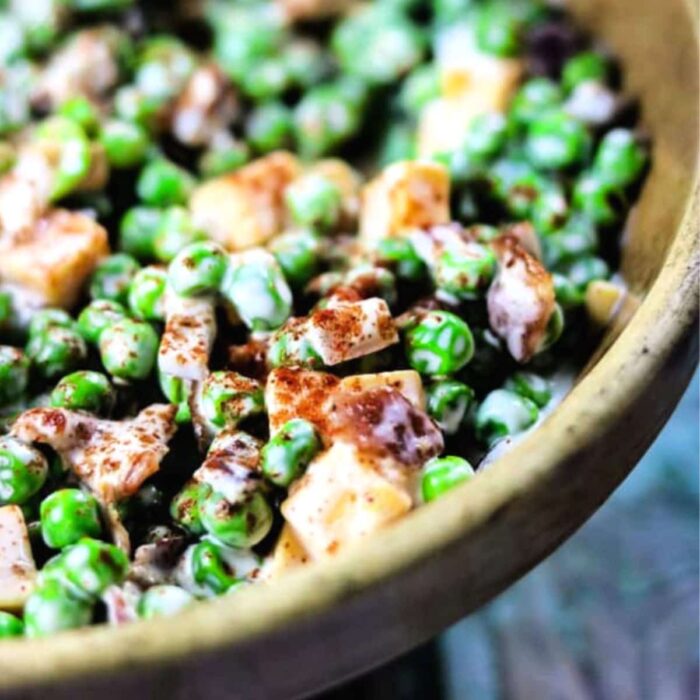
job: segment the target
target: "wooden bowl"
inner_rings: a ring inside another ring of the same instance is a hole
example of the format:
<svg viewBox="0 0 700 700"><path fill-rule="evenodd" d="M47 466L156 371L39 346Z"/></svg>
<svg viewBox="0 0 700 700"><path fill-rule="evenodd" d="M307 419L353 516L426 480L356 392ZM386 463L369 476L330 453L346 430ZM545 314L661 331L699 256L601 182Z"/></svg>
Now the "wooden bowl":
<svg viewBox="0 0 700 700"><path fill-rule="evenodd" d="M582 23L604 39L624 61L626 91L642 100L642 122L653 138L653 165L628 232L622 270L640 304L624 328L621 321L611 328L588 371L557 411L533 434L469 486L415 512L395 526L328 563L294 573L274 585L255 587L228 598L197 605L175 618L137 623L118 629L95 627L43 640L3 642L0 657L0 689L4 697L44 698L50 684L52 698L246 698L288 698L310 693L382 663L420 643L492 598L549 554L595 512L636 463L671 414L697 363L698 277L698 49L696 6L683 0L579 0L570 4Z"/></svg>

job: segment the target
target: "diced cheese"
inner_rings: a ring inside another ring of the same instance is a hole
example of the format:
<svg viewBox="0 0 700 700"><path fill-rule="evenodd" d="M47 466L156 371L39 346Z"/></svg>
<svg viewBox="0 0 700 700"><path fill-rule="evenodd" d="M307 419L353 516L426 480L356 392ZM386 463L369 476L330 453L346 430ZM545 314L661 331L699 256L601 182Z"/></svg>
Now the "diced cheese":
<svg viewBox="0 0 700 700"><path fill-rule="evenodd" d="M316 458L310 465L305 475L291 487L288 498L281 504L281 511L301 545L314 560L336 553L345 547L381 529L407 513L412 508L412 499L408 490L387 479L378 469L376 463L360 454L355 447L347 443L336 442L331 448Z"/></svg>
<svg viewBox="0 0 700 700"><path fill-rule="evenodd" d="M47 305L69 308L75 303L84 284L102 258L109 254L107 231L87 215L63 210L56 210L41 219L30 229L17 236L0 240L0 278L7 282L17 284L35 292L42 297Z"/></svg>
<svg viewBox="0 0 700 700"><path fill-rule="evenodd" d="M370 245L384 238L404 235L412 228L424 228L448 222L450 218L449 205L450 189L449 174L445 167L439 164L427 161L408 161L393 164L386 169L363 189L360 222L360 237L365 245Z"/></svg>
<svg viewBox="0 0 700 700"><path fill-rule="evenodd" d="M398 370L373 374L355 375L347 377L341 380L338 389L340 391L359 392L382 387L395 389L399 392L416 408L425 410L426 399L420 375L413 370Z"/></svg>
<svg viewBox="0 0 700 700"><path fill-rule="evenodd" d="M294 156L285 152L277 152L260 159L231 174L213 179L199 186L192 195L190 206L195 224L230 251L237 251L264 244L282 231L285 221L284 190L300 173L300 165Z"/></svg>
<svg viewBox="0 0 700 700"><path fill-rule="evenodd" d="M36 575L36 568L32 553L27 529L21 507L14 505L0 507L0 610L15 612L20 611L34 587Z"/></svg>
<svg viewBox="0 0 700 700"><path fill-rule="evenodd" d="M289 525L285 524L283 527L270 559L263 568L263 577L266 579L273 579L285 573L291 569L301 566L309 562L309 556Z"/></svg>

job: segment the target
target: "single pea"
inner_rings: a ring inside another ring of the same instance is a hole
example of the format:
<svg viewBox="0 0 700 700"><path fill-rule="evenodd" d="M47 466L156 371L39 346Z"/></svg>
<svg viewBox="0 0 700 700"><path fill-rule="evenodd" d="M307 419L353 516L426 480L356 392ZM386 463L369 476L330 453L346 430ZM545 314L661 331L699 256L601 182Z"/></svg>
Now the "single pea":
<svg viewBox="0 0 700 700"><path fill-rule="evenodd" d="M93 301L84 308L79 315L77 323L79 332L86 342L95 344L99 342L100 335L107 328L128 317L127 311L121 304L108 300L102 299Z"/></svg>
<svg viewBox="0 0 700 700"><path fill-rule="evenodd" d="M50 399L51 406L65 408L73 410L81 410L103 415L109 413L114 405L116 396L109 380L105 375L98 372L87 370L81 370L65 376L61 379L52 392Z"/></svg>
<svg viewBox="0 0 700 700"><path fill-rule="evenodd" d="M191 534L196 535L202 535L205 531L203 524L202 526L200 511L200 505L204 498L210 495L211 491L211 487L207 484L192 480L187 482L183 488L178 492L171 502L170 507L170 514L174 521Z"/></svg>
<svg viewBox="0 0 700 700"><path fill-rule="evenodd" d="M288 209L294 221L299 225L313 227L324 230L332 228L338 223L342 210L342 193L336 184L329 178L321 174L311 173L299 178L287 187L285 194L285 201Z"/></svg>
<svg viewBox="0 0 700 700"><path fill-rule="evenodd" d="M428 103L441 96L440 74L435 65L430 64L419 66L412 71L404 81L399 94L399 102L402 108L407 114L417 117Z"/></svg>
<svg viewBox="0 0 700 700"><path fill-rule="evenodd" d="M161 99L147 94L136 85L123 85L116 90L114 97L114 108L116 116L122 120L134 123L150 131L155 129L161 120L164 104Z"/></svg>
<svg viewBox="0 0 700 700"><path fill-rule="evenodd" d="M58 115L65 117L79 124L86 134L94 134L99 125L100 119L99 113L94 103L84 96L80 95L70 98L62 103L57 111Z"/></svg>
<svg viewBox="0 0 700 700"><path fill-rule="evenodd" d="M271 330L280 326L289 318L292 308L292 294L281 270L275 260L269 261L265 258L260 258L238 265L230 265L224 277L221 292L225 299L232 304L241 320L252 330Z"/></svg>
<svg viewBox="0 0 700 700"><path fill-rule="evenodd" d="M55 201L62 198L76 189L89 173L91 161L91 153L90 142L83 128L76 122L62 116L53 116L40 123L35 132L35 137L38 145L58 154L56 165L53 171L53 181L50 196L51 200Z"/></svg>
<svg viewBox="0 0 700 700"><path fill-rule="evenodd" d="M163 584L154 586L145 591L139 600L137 606L137 612L139 616L144 619L151 619L155 617L171 616L181 611L190 605L194 600L193 596L182 588L172 585Z"/></svg>
<svg viewBox="0 0 700 700"><path fill-rule="evenodd" d="M302 474L312 459L321 448L321 442L314 426L306 420L300 419L293 419L284 424L271 438L262 451L262 471L266 478L272 483L283 488L288 488L292 482Z"/></svg>
<svg viewBox="0 0 700 700"><path fill-rule="evenodd" d="M134 78L136 86L146 95L161 101L166 101L176 96L181 90L196 67L196 59L193 53L186 44L173 36L160 35L143 41Z"/></svg>
<svg viewBox="0 0 700 700"><path fill-rule="evenodd" d="M211 148L203 153L198 162L198 169L203 178L212 178L238 170L250 160L250 150L245 142L234 142L222 148Z"/></svg>
<svg viewBox="0 0 700 700"><path fill-rule="evenodd" d="M71 329L75 329L75 322L68 312L61 309L54 309L50 308L40 310L33 314L28 330L28 334L30 339L45 333L47 329L56 326Z"/></svg>
<svg viewBox="0 0 700 700"><path fill-rule="evenodd" d="M586 256L573 260L569 263L563 266L560 271L567 276L570 281L574 284L579 291L583 294L590 283L595 280L608 279L610 276L610 270L608 264L601 258L594 256Z"/></svg>
<svg viewBox="0 0 700 700"><path fill-rule="evenodd" d="M89 289L90 296L93 300L104 299L122 304L126 304L130 283L140 269L140 265L133 257L126 253L116 253L106 258L99 263L92 276Z"/></svg>
<svg viewBox="0 0 700 700"><path fill-rule="evenodd" d="M544 236L560 228L566 221L570 212L570 207L563 189L556 183L549 183L545 182L541 191L532 204L530 212L531 221L536 231L540 236Z"/></svg>
<svg viewBox="0 0 700 700"><path fill-rule="evenodd" d="M543 352L547 350L561 338L565 327L565 318L563 310L559 303L555 303L554 308L547 324L545 336L537 352Z"/></svg>
<svg viewBox="0 0 700 700"><path fill-rule="evenodd" d="M434 272L436 285L440 289L444 290L462 299L475 299L482 295L492 280L496 269L496 257L490 247L474 242L466 245L463 250L455 251L446 250L438 259Z"/></svg>
<svg viewBox="0 0 700 700"><path fill-rule="evenodd" d="M193 580L197 584L206 588L216 595L222 595L235 586L241 583L241 580L232 575L227 567L219 546L208 540L204 540L193 547L190 556L190 562Z"/></svg>
<svg viewBox="0 0 700 700"><path fill-rule="evenodd" d="M291 141L293 129L293 118L291 110L281 102L274 101L264 103L254 109L247 118L245 130L247 140L258 152L263 154L288 147Z"/></svg>
<svg viewBox="0 0 700 700"><path fill-rule="evenodd" d="M622 187L628 186L635 182L644 170L647 160L647 152L629 129L618 128L610 131L604 136L598 147L593 166L594 170L611 185Z"/></svg>
<svg viewBox="0 0 700 700"><path fill-rule="evenodd" d="M182 296L195 296L203 294L212 294L218 291L229 264L229 257L222 247L212 242L203 242L192 244L181 250L168 267L168 279L173 289Z"/></svg>
<svg viewBox="0 0 700 700"><path fill-rule="evenodd" d="M510 121L518 127L526 127L546 113L557 108L562 104L564 97L562 90L555 82L547 78L538 77L529 80L521 87L512 100L508 116Z"/></svg>
<svg viewBox="0 0 700 700"><path fill-rule="evenodd" d="M426 266L415 250L410 241L405 238L394 237L380 240L376 249L376 257L379 264L389 265L398 278L413 282L425 279L427 272Z"/></svg>
<svg viewBox="0 0 700 700"><path fill-rule="evenodd" d="M437 499L460 484L465 483L474 477L474 469L468 461L460 457L454 456L449 456L438 458L433 458L426 463L423 469L421 481L421 489L423 501L427 503Z"/></svg>
<svg viewBox="0 0 700 700"><path fill-rule="evenodd" d="M421 374L433 376L445 376L457 372L470 361L474 353L474 340L469 326L460 318L451 312L443 311L430 311L406 333L405 343L407 357L410 365Z"/></svg>
<svg viewBox="0 0 700 700"><path fill-rule="evenodd" d="M569 278L562 274L553 271L552 278L555 291L555 296L557 303L566 309L582 305L584 301L585 296Z"/></svg>
<svg viewBox="0 0 700 700"><path fill-rule="evenodd" d="M618 223L627 207L626 197L622 189L612 183L605 177L596 171L588 171L581 174L577 180L574 187L572 201L574 208L599 226L612 226Z"/></svg>
<svg viewBox="0 0 700 700"><path fill-rule="evenodd" d="M517 55L521 49L524 30L524 25L520 17L512 11L510 3L504 2L489 2L478 5L476 16L475 31L477 46L483 52L502 57L511 57Z"/></svg>
<svg viewBox="0 0 700 700"><path fill-rule="evenodd" d="M475 393L473 389L462 382L454 380L443 380L431 384L427 390L427 407L428 413L438 425L443 432L448 435L453 435L457 433L464 422L466 416L474 401Z"/></svg>
<svg viewBox="0 0 700 700"><path fill-rule="evenodd" d="M214 429L237 426L244 419L264 412L264 399L262 386L256 381L235 372L217 371L211 373L204 382L202 386L200 401L200 409L203 416Z"/></svg>
<svg viewBox="0 0 700 700"><path fill-rule="evenodd" d="M250 66L240 81L240 86L245 95L255 102L271 101L284 95L292 85L292 77L288 67L281 56L268 56Z"/></svg>
<svg viewBox="0 0 700 700"><path fill-rule="evenodd" d="M42 537L47 546L54 549L60 549L75 544L84 537L98 538L102 531L97 500L91 495L79 489L62 489L52 493L43 500L40 507L40 518Z"/></svg>
<svg viewBox="0 0 700 700"><path fill-rule="evenodd" d="M161 157L150 161L143 168L136 184L136 188L138 195L143 202L150 205L162 207L184 204L186 203L194 187L195 182L193 176L185 170L169 160Z"/></svg>
<svg viewBox="0 0 700 700"><path fill-rule="evenodd" d="M548 404L552 397L552 390L550 382L546 379L538 375L531 372L519 371L510 376L504 385L504 389L520 395L530 400L540 408L542 408Z"/></svg>
<svg viewBox="0 0 700 700"><path fill-rule="evenodd" d="M93 607L91 602L73 596L68 589L57 580L51 580L36 588L25 604L24 617L26 636L31 638L48 636L61 631L87 626L92 621Z"/></svg>
<svg viewBox="0 0 700 700"><path fill-rule="evenodd" d="M520 433L532 426L537 420L539 412L536 404L529 399L513 392L502 389L497 389L488 394L476 411L475 420L476 433L479 440L491 447L500 439Z"/></svg>
<svg viewBox="0 0 700 700"><path fill-rule="evenodd" d="M294 329L283 329L273 335L267 353L267 363L273 368L294 366L314 369L322 367L323 363L318 353L304 333Z"/></svg>
<svg viewBox="0 0 700 700"><path fill-rule="evenodd" d="M149 321L163 321L165 317L165 293L168 276L166 270L157 266L147 266L136 273L131 281L128 292L128 305L131 312L137 319Z"/></svg>
<svg viewBox="0 0 700 700"><path fill-rule="evenodd" d="M506 144L507 136L507 125L506 118L499 112L488 112L475 117L470 121L462 148L465 152L468 158L486 163L500 154Z"/></svg>
<svg viewBox="0 0 700 700"><path fill-rule="evenodd" d="M584 216L576 215L570 218L563 227L542 237L543 255L547 267L551 268L562 264L585 255L595 254L599 246L599 238L595 225Z"/></svg>
<svg viewBox="0 0 700 700"><path fill-rule="evenodd" d="M125 318L102 331L99 338L99 349L102 363L110 374L121 379L134 380L142 380L149 376L155 364L159 345L159 339L157 334L149 323Z"/></svg>
<svg viewBox="0 0 700 700"><path fill-rule="evenodd" d="M535 203L548 188L550 181L530 164L525 161L518 159L503 158L498 161L489 169L489 179L495 198L501 201L513 218L520 220L530 218Z"/></svg>
<svg viewBox="0 0 700 700"><path fill-rule="evenodd" d="M120 222L119 233L119 249L141 261L150 260L155 256L154 249L154 241L161 223L163 211L156 208L141 206L135 206L126 211Z"/></svg>
<svg viewBox="0 0 700 700"><path fill-rule="evenodd" d="M24 625L21 619L5 611L0 611L0 640L15 637L21 637L24 633Z"/></svg>
<svg viewBox="0 0 700 700"><path fill-rule="evenodd" d="M149 136L146 130L136 122L123 120L112 119L103 125L100 134L100 142L104 148L109 162L112 167L120 169L131 168L141 164L145 159L151 144Z"/></svg>
<svg viewBox="0 0 700 700"><path fill-rule="evenodd" d="M378 150L377 162L380 167L384 168L398 161L413 160L417 159L417 149L415 129L412 124L401 122L393 122L388 124L381 143Z"/></svg>
<svg viewBox="0 0 700 700"><path fill-rule="evenodd" d="M284 47L282 56L290 79L294 86L306 90L319 83L325 78L332 74L333 68L332 61L321 45L314 40L302 38L292 40Z"/></svg>
<svg viewBox="0 0 700 700"><path fill-rule="evenodd" d="M155 257L162 262L167 263L174 259L179 252L192 243L206 239L205 234L196 227L189 212L183 207L169 207L162 214L153 243Z"/></svg>
<svg viewBox="0 0 700 700"><path fill-rule="evenodd" d="M225 545L238 548L247 548L258 544L270 531L273 520L273 513L267 501L261 492L255 491L247 496L244 500L233 505L221 494L217 492L212 493L210 497L204 499L200 505L202 523L209 534Z"/></svg>
<svg viewBox="0 0 700 700"><path fill-rule="evenodd" d="M48 464L43 454L31 446L9 435L0 437L0 505L23 505L43 487L48 474Z"/></svg>
<svg viewBox="0 0 700 700"><path fill-rule="evenodd" d="M593 51L586 51L577 54L568 59L562 70L562 74L561 81L564 88L567 92L572 92L579 84L589 81L595 81L603 83L607 82L609 71L609 67L607 59L600 54Z"/></svg>
<svg viewBox="0 0 700 700"><path fill-rule="evenodd" d="M52 379L58 376L64 375L76 369L87 358L87 348L83 339L79 332L72 328L66 328L59 326L51 326L42 333L32 336L26 347L27 356L31 359L33 367L40 376L45 379Z"/></svg>
<svg viewBox="0 0 700 700"><path fill-rule="evenodd" d="M28 385L30 360L20 348L0 344L0 405L8 404L21 398Z"/></svg>
<svg viewBox="0 0 700 700"><path fill-rule="evenodd" d="M535 167L545 170L558 170L570 167L580 163L585 160L589 153L591 145L591 138L585 126L580 122L562 111L552 111L532 121L529 126L525 146L525 150L528 158Z"/></svg>
<svg viewBox="0 0 700 700"><path fill-rule="evenodd" d="M317 274L320 261L320 251L321 247L318 236L311 229L301 229L286 232L274 238L269 245L269 250L275 257L286 279L293 288L300 289L313 277Z"/></svg>

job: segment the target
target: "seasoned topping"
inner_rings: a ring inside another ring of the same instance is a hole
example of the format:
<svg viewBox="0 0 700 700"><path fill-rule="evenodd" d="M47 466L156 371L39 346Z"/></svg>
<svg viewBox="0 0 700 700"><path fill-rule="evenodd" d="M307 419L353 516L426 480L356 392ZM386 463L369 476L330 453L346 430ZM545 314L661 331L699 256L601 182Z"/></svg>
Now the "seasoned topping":
<svg viewBox="0 0 700 700"><path fill-rule="evenodd" d="M9 611L21 610L24 603L34 588L36 575L36 569L32 553L27 529L21 507L14 505L0 507L0 610Z"/></svg>
<svg viewBox="0 0 700 700"><path fill-rule="evenodd" d="M121 500L135 493L146 479L158 471L160 462L168 450L167 444L175 431L174 418L177 407L165 405L153 405L143 410L135 419L119 421L100 420L88 414L63 409L41 408L25 411L12 426L12 434L24 441L48 444L59 453L65 466L71 470L105 503Z"/></svg>

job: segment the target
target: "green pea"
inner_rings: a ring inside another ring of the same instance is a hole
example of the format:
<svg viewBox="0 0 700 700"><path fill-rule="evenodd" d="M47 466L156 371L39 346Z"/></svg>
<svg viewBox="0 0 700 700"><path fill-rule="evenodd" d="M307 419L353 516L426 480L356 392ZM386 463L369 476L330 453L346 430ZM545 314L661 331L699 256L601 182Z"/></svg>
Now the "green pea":
<svg viewBox="0 0 700 700"><path fill-rule="evenodd" d="M91 495L78 489L61 489L47 496L42 502L40 508L40 518L42 537L47 546L54 549L61 549L75 544L84 537L99 537L102 531L97 500Z"/></svg>
<svg viewBox="0 0 700 700"><path fill-rule="evenodd" d="M481 296L492 280L496 269L496 257L492 250L488 247L478 243L469 243L464 250L454 251L446 250L438 259L435 270L435 279L437 287L457 296L462 299L474 299Z"/></svg>
<svg viewBox="0 0 700 700"><path fill-rule="evenodd" d="M272 101L260 105L251 112L246 123L246 139L257 151L264 154L290 146L293 129L293 116L289 108L281 102Z"/></svg>
<svg viewBox="0 0 700 700"><path fill-rule="evenodd" d="M203 242L201 243L194 243L181 250L170 264L168 270L168 280L175 291L182 296L195 296L205 294L212 294L218 291L228 267L229 261L228 255L218 244L211 242Z"/></svg>
<svg viewBox="0 0 700 700"><path fill-rule="evenodd" d="M288 488L304 471L313 458L321 448L321 443L318 435L313 425L304 419L296 419L286 422L262 449L262 472L270 482L283 488Z"/></svg>
<svg viewBox="0 0 700 700"><path fill-rule="evenodd" d="M255 491L244 500L232 505L222 494L215 492L209 497L204 499L200 506L202 523L209 534L225 545L238 548L247 548L258 544L270 531L273 520L273 513L266 499L260 491Z"/></svg>
<svg viewBox="0 0 700 700"><path fill-rule="evenodd" d="M445 311L430 311L406 333L405 343L408 362L414 369L424 375L437 376L444 376L452 374L463 368L472 359L474 352L474 340L469 326L455 314Z"/></svg>
<svg viewBox="0 0 700 700"><path fill-rule="evenodd" d="M206 178L212 178L238 170L250 160L250 150L245 142L235 142L224 148L211 148L203 153L198 163L198 168L201 175Z"/></svg>
<svg viewBox="0 0 700 700"><path fill-rule="evenodd" d="M222 595L235 586L240 584L241 580L231 575L222 555L220 547L207 539L193 547L190 557L192 576L195 583L210 590L216 595Z"/></svg>
<svg viewBox="0 0 700 700"><path fill-rule="evenodd" d="M330 179L321 174L311 173L298 179L287 187L285 194L285 201L288 209L294 221L299 225L313 227L325 230L333 228L339 221L342 211L342 193L336 184Z"/></svg>
<svg viewBox="0 0 700 700"><path fill-rule="evenodd" d="M139 197L144 203L155 206L162 207L185 204L194 188L195 182L193 176L174 163L164 158L158 158L146 163L136 183L136 189Z"/></svg>
<svg viewBox="0 0 700 700"><path fill-rule="evenodd" d="M116 253L106 258L99 263L92 276L89 291L92 300L105 299L122 304L126 304L130 284L135 275L140 269L139 263L131 256L126 253Z"/></svg>
<svg viewBox="0 0 700 700"><path fill-rule="evenodd" d="M561 88L554 82L546 78L533 78L525 83L516 94L512 101L509 112L509 118L516 126L526 127L546 113L560 106L564 98Z"/></svg>
<svg viewBox="0 0 700 700"><path fill-rule="evenodd" d="M173 499L170 506L170 514L174 521L191 534L196 535L202 535L205 531L201 521L200 508L201 503L211 492L211 487L204 483L191 480L180 490Z"/></svg>
<svg viewBox="0 0 700 700"><path fill-rule="evenodd" d="M292 313L292 294L282 272L276 262L271 263L262 258L236 265L230 265L224 277L221 292L225 299L232 304L241 320L252 330L272 330L282 325Z"/></svg>
<svg viewBox="0 0 700 700"><path fill-rule="evenodd" d="M112 119L103 125L100 135L100 142L104 148L109 162L112 167L120 169L131 168L141 164L145 159L151 144L147 131L136 122Z"/></svg>
<svg viewBox="0 0 700 700"><path fill-rule="evenodd" d="M87 370L72 373L63 377L51 393L50 402L52 406L65 408L73 410L81 410L99 414L109 414L115 402L115 393L107 377L101 373Z"/></svg>
<svg viewBox="0 0 700 700"><path fill-rule="evenodd" d="M127 9L131 7L135 4L134 0L70 0L70 6L74 11L87 13L94 12L114 12Z"/></svg>
<svg viewBox="0 0 700 700"><path fill-rule="evenodd" d="M596 171L588 171L581 174L575 183L572 200L574 208L599 226L612 226L618 223L627 206L626 198L622 190Z"/></svg>
<svg viewBox="0 0 700 700"><path fill-rule="evenodd" d="M403 83L399 96L399 103L406 113L413 116L418 116L426 105L441 95L440 75L435 65L430 64L419 66L413 70Z"/></svg>
<svg viewBox="0 0 700 700"><path fill-rule="evenodd" d="M534 120L529 126L525 148L527 156L534 166L546 170L558 170L570 167L582 162L587 156L590 150L591 142L590 134L582 123L562 111L552 111Z"/></svg>
<svg viewBox="0 0 700 700"><path fill-rule="evenodd" d="M61 631L87 626L92 621L92 603L73 596L66 587L56 580L51 580L36 588L26 603L24 612L25 632L27 637L42 637L51 635Z"/></svg>
<svg viewBox="0 0 700 700"><path fill-rule="evenodd" d="M505 158L495 163L490 170L489 175L493 190L493 194L502 202L513 217L520 220L530 218L534 204L542 195L547 188L549 183L545 177L525 161L517 159L513 160Z"/></svg>
<svg viewBox="0 0 700 700"><path fill-rule="evenodd" d="M85 341L94 344L98 343L100 336L105 329L122 320L127 317L127 311L122 305L116 302L104 299L93 301L82 310L77 321L78 329Z"/></svg>
<svg viewBox="0 0 700 700"><path fill-rule="evenodd" d="M474 401L475 393L473 389L462 382L454 380L443 380L430 385L427 390L427 409L429 414L445 434L450 435L456 434L462 425L467 414Z"/></svg>
<svg viewBox="0 0 700 700"><path fill-rule="evenodd" d="M532 204L530 214L531 220L536 232L543 236L553 232L565 223L570 212L568 201L561 187L557 184L544 183L543 189Z"/></svg>
<svg viewBox="0 0 700 700"><path fill-rule="evenodd" d="M68 312L61 309L54 309L50 308L37 311L32 317L28 330L29 339L43 334L52 327L57 326L69 329L75 328L75 322Z"/></svg>
<svg viewBox="0 0 700 700"><path fill-rule="evenodd" d="M546 235L542 239L544 260L548 268L554 267L585 255L595 254L599 246L598 234L595 225L585 217L576 214L568 220L564 227Z"/></svg>
<svg viewBox="0 0 700 700"><path fill-rule="evenodd" d="M137 612L139 616L144 619L151 619L157 617L170 616L178 613L190 605L194 600L192 595L183 589L177 586L164 584L154 586L145 591L139 600L137 606Z"/></svg>
<svg viewBox="0 0 700 700"><path fill-rule="evenodd" d="M57 114L73 121L80 125L86 134L93 134L99 126L100 116L98 111L94 104L86 96L78 96L67 99L58 109Z"/></svg>
<svg viewBox="0 0 700 700"><path fill-rule="evenodd" d="M626 129L618 128L610 131L603 138L598 147L593 166L594 170L611 185L622 187L628 186L636 181L644 170L647 160L647 153L637 140L632 132Z"/></svg>
<svg viewBox="0 0 700 700"><path fill-rule="evenodd" d="M427 503L435 500L459 485L465 483L474 477L474 469L467 460L454 456L449 456L440 458L433 458L424 465L421 481L421 489L423 501Z"/></svg>
<svg viewBox="0 0 700 700"><path fill-rule="evenodd" d="M581 295L585 295L585 290L592 281L608 279L610 275L610 270L608 265L603 259L593 256L586 256L571 261L570 263L562 267L561 270L575 286Z"/></svg>
<svg viewBox="0 0 700 700"><path fill-rule="evenodd" d="M146 40L142 47L135 76L135 84L145 95L161 101L166 101L178 94L196 66L196 60L192 51L181 41L173 36L165 36L161 35Z"/></svg>
<svg viewBox="0 0 700 700"><path fill-rule="evenodd" d="M146 322L127 319L123 319L101 332L99 339L99 349L102 363L110 374L121 379L132 380L139 380L146 379L150 374L155 364L159 343L158 336L150 324Z"/></svg>
<svg viewBox="0 0 700 700"><path fill-rule="evenodd" d="M417 155L416 135L414 127L410 124L402 122L393 122L388 125L378 151L378 156L377 161L379 166L384 168L393 163L400 161L416 159Z"/></svg>
<svg viewBox="0 0 700 700"><path fill-rule="evenodd" d="M31 359L33 367L40 376L45 379L51 379L66 374L77 368L87 358L87 349L84 340L77 330L56 326L51 326L42 333L32 336L26 347L27 356Z"/></svg>
<svg viewBox="0 0 700 700"><path fill-rule="evenodd" d="M192 243L206 239L205 234L196 227L188 211L182 207L171 207L163 212L153 243L155 257L159 260L167 263L174 259L179 252Z"/></svg>
<svg viewBox="0 0 700 700"><path fill-rule="evenodd" d="M7 612L0 611L0 640L10 638L23 636L24 632L24 625L21 619Z"/></svg>
<svg viewBox="0 0 700 700"><path fill-rule="evenodd" d="M377 246L376 253L377 261L381 264L388 264L398 278L414 282L423 280L427 273L426 266L416 252L412 244L405 238L395 237L380 240Z"/></svg>
<svg viewBox="0 0 700 700"><path fill-rule="evenodd" d="M14 307L13 295L6 291L0 290L0 329L5 330L16 324L16 311Z"/></svg>
<svg viewBox="0 0 700 700"><path fill-rule="evenodd" d="M282 57L272 56L263 59L250 66L240 81L241 88L246 95L254 101L259 102L269 101L281 97L291 87L292 79L289 69Z"/></svg>
<svg viewBox="0 0 700 700"><path fill-rule="evenodd" d="M8 435L0 437L0 505L23 505L43 487L48 474L48 464L41 452L13 437Z"/></svg>
<svg viewBox="0 0 700 700"><path fill-rule="evenodd" d="M380 5L365 7L341 20L336 26L331 39L331 47L343 71L349 74L357 76L371 84L391 84L422 61L425 50L425 35L403 13Z"/></svg>
<svg viewBox="0 0 700 700"><path fill-rule="evenodd" d="M210 374L204 382L202 388L200 402L200 409L203 416L214 429L237 426L244 419L264 412L264 399L262 386L256 381L235 372L217 371Z"/></svg>
<svg viewBox="0 0 700 700"><path fill-rule="evenodd" d="M294 85L305 90L319 83L325 78L332 73L333 68L331 60L320 44L313 40L307 39L292 40L283 50L283 58L289 78Z"/></svg>
<svg viewBox="0 0 700 700"><path fill-rule="evenodd" d="M480 162L487 162L500 154L506 144L507 136L507 123L505 117L497 112L488 112L473 118L470 122L462 149L468 158Z"/></svg>
<svg viewBox="0 0 700 700"><path fill-rule="evenodd" d="M190 389L187 383L181 379L167 374L163 372L159 369L158 374L159 385L163 393L170 403L177 405L178 408L175 419L178 424L190 423L192 419L190 406L189 405Z"/></svg>
<svg viewBox="0 0 700 700"><path fill-rule="evenodd" d="M273 368L295 366L313 369L321 367L323 363L319 355L305 334L297 329L287 329L283 328L274 335L270 343L267 354L267 362Z"/></svg>
<svg viewBox="0 0 700 700"><path fill-rule="evenodd" d="M546 333L541 345L538 349L538 352L543 352L548 349L561 338L565 327L565 319L562 307L556 302L546 328Z"/></svg>
<svg viewBox="0 0 700 700"><path fill-rule="evenodd" d="M552 391L550 383L545 378L530 372L520 371L510 376L504 385L504 389L523 396L531 401L541 409L548 404L552 397Z"/></svg>
<svg viewBox="0 0 700 700"><path fill-rule="evenodd" d="M503 57L511 57L516 55L521 51L524 28L522 20L512 11L509 2L488 2L478 6L475 28L477 46L484 52Z"/></svg>
<svg viewBox="0 0 700 700"><path fill-rule="evenodd" d="M135 85L124 85L115 91L114 102L114 109L117 117L125 121L134 123L148 130L153 130L159 123L163 107L163 102L160 98L149 95Z"/></svg>
<svg viewBox="0 0 700 700"><path fill-rule="evenodd" d="M154 249L154 243L161 221L163 214L162 210L150 207L136 206L127 210L121 220L119 231L119 248L124 252L131 255L140 261L149 260L155 256Z"/></svg>
<svg viewBox="0 0 700 700"><path fill-rule="evenodd" d="M76 122L64 117L54 116L41 123L37 128L35 137L40 145L44 144L49 148L58 150L58 160L54 172L54 178L50 195L52 202L60 199L76 189L89 173L91 159L91 151L89 139L80 125Z"/></svg>
<svg viewBox="0 0 700 700"><path fill-rule="evenodd" d="M539 412L537 406L531 400L513 392L502 389L497 389L488 394L477 410L475 418L476 435L479 440L491 447L499 440L505 437L517 435L530 427L536 422Z"/></svg>
<svg viewBox="0 0 700 700"><path fill-rule="evenodd" d="M30 361L21 349L12 346L0 345L0 406L20 399L28 386Z"/></svg>
<svg viewBox="0 0 700 700"><path fill-rule="evenodd" d="M148 266L138 271L131 281L128 293L128 301L129 309L136 318L148 321L163 321L165 317L165 294L168 276L164 268L153 266Z"/></svg>
<svg viewBox="0 0 700 700"><path fill-rule="evenodd" d="M555 292L555 297L558 304L565 308L569 308L582 305L584 302L584 296L574 283L567 277L559 273L553 272L552 276Z"/></svg>
<svg viewBox="0 0 700 700"><path fill-rule="evenodd" d="M579 84L589 81L606 82L608 78L609 68L608 61L601 54L591 51L587 51L575 55L566 62L563 67L561 81L564 88L567 92L572 92Z"/></svg>
<svg viewBox="0 0 700 700"><path fill-rule="evenodd" d="M275 257L286 279L293 288L300 289L313 277L317 274L320 261L320 243L317 235L312 230L303 229L286 232L274 238L270 244L269 249Z"/></svg>

